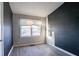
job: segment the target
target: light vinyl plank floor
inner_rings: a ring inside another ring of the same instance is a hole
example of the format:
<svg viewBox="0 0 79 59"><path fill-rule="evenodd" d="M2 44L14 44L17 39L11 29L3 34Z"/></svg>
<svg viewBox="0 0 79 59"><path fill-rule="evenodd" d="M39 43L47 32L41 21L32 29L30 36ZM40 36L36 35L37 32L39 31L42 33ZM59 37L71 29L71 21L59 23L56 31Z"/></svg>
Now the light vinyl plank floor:
<svg viewBox="0 0 79 59"><path fill-rule="evenodd" d="M41 45L29 46L17 47L13 48L13 50L10 55L11 56L69 56L69 55L59 50L54 47L47 44L39 44Z"/></svg>

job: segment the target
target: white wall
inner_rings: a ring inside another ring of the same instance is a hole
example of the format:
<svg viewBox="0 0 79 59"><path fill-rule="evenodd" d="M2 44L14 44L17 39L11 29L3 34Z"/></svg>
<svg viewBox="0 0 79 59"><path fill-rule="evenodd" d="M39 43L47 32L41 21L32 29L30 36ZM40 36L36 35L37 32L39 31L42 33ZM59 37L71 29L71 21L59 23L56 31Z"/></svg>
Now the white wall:
<svg viewBox="0 0 79 59"><path fill-rule="evenodd" d="M55 44L55 34L56 33L52 32L52 36L49 35L49 30L48 32L49 27L48 22L48 17L46 17L46 40L47 44L54 46Z"/></svg>
<svg viewBox="0 0 79 59"><path fill-rule="evenodd" d="M3 43L3 4L4 3L0 2L0 56L2 56L4 52L2 51L4 51L3 46L4 48Z"/></svg>
<svg viewBox="0 0 79 59"><path fill-rule="evenodd" d="M25 45L36 44L45 43L45 22L46 18L42 17L38 17L25 15L15 14L13 14L13 42L14 46ZM41 20L43 23L42 33L42 37L39 39L40 38L32 40L31 41L31 37L30 39L26 38L21 38L20 35L20 21L21 17L23 19L28 19Z"/></svg>

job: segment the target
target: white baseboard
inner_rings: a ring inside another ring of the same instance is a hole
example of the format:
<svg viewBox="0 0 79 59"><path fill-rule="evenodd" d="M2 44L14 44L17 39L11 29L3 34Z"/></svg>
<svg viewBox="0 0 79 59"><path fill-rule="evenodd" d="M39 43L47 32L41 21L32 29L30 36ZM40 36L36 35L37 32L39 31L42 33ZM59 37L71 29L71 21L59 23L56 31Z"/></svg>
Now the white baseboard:
<svg viewBox="0 0 79 59"><path fill-rule="evenodd" d="M69 52L56 46L54 45L48 44L50 45L63 52L71 56L76 56L76 55Z"/></svg>
<svg viewBox="0 0 79 59"><path fill-rule="evenodd" d="M8 54L9 57L13 49L13 45Z"/></svg>
<svg viewBox="0 0 79 59"><path fill-rule="evenodd" d="M71 56L77 56L67 51L56 46L53 46L56 48L60 50L61 51L62 51L67 54Z"/></svg>

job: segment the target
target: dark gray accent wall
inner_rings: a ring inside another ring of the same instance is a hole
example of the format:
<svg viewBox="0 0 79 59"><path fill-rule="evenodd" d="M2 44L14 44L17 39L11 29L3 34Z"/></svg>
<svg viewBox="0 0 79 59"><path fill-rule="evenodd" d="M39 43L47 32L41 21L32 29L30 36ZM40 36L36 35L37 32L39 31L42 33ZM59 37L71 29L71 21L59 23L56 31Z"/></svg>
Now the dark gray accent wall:
<svg viewBox="0 0 79 59"><path fill-rule="evenodd" d="M4 3L4 55L7 56L13 44L12 33L12 12L8 2L4 2L3 5Z"/></svg>
<svg viewBox="0 0 79 59"><path fill-rule="evenodd" d="M50 33L52 31L56 32L55 33L55 44L56 46L68 51L76 55L79 55L79 3L77 2L72 2L74 3L70 2L69 3L67 2L65 3L52 13L48 16L48 22L50 30L49 28Z"/></svg>

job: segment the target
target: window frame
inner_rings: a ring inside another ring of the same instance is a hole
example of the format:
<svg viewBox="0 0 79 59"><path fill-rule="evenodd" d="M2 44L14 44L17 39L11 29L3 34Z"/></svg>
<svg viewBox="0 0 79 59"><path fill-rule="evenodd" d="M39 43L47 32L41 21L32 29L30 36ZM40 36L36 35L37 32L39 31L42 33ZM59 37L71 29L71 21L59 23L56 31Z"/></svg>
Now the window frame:
<svg viewBox="0 0 79 59"><path fill-rule="evenodd" d="M32 36L40 36L41 35L42 27L41 26L42 26L42 24L40 25L37 22L40 22L36 20L36 22L35 22L35 20L32 21L32 19L31 20L29 19L29 21L34 22L28 25L28 24L23 24L23 23L21 23L22 20L25 21L24 23L26 22L27 23L26 21L28 21L28 19L20 19L20 37L32 37ZM30 26L31 27L30 32L31 34L30 36L23 36L21 35L22 33L21 33L21 26ZM39 32L40 34L39 35L34 35L32 34L33 32L32 26L34 25L34 26L39 26L40 28L39 28ZM26 20L26 21L25 21ZM36 23L37 23L37 24Z"/></svg>

